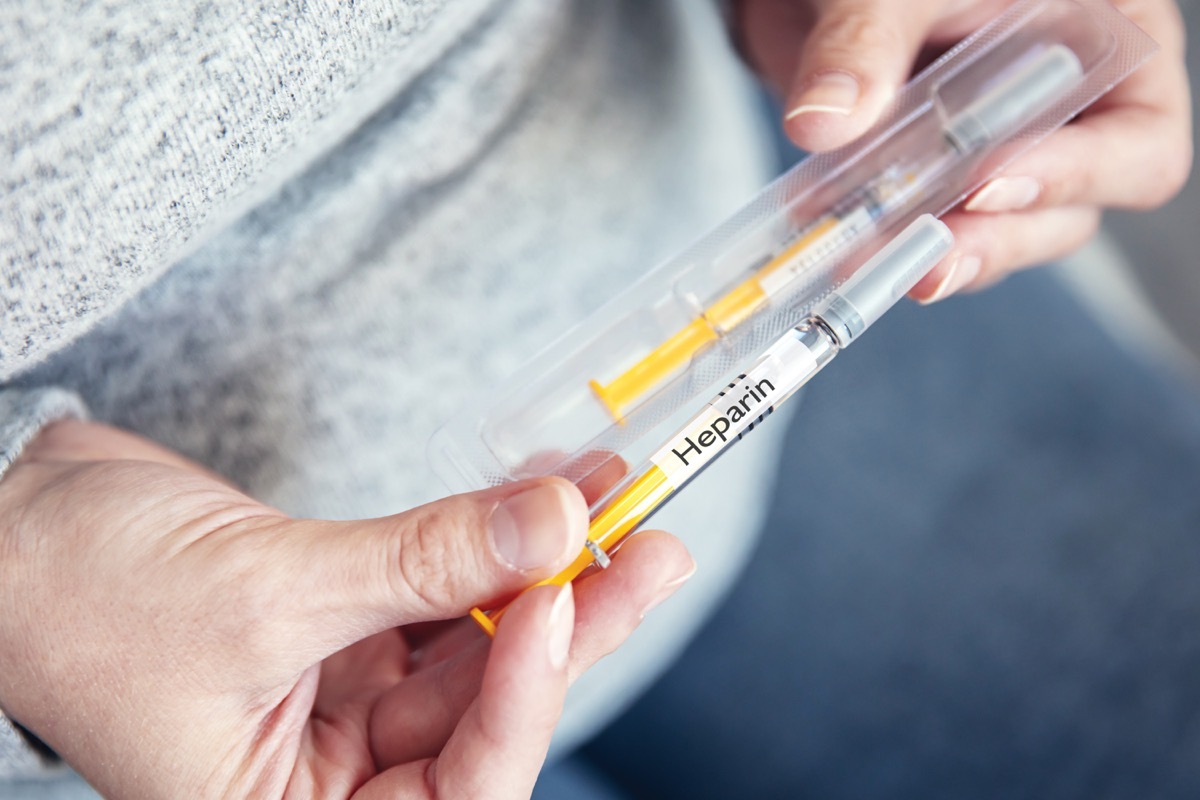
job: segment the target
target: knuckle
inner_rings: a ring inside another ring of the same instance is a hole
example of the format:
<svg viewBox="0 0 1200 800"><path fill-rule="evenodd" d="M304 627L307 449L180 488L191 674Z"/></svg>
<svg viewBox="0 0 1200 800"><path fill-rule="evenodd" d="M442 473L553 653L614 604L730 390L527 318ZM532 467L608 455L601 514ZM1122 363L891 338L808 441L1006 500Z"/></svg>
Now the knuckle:
<svg viewBox="0 0 1200 800"><path fill-rule="evenodd" d="M1193 145L1189 138L1180 135L1175 143L1165 145L1157 151L1157 156L1149 161L1141 181L1141 191L1132 194L1123 205L1128 208L1141 211L1153 210L1167 203L1182 191L1186 184L1190 175L1193 163Z"/></svg>
<svg viewBox="0 0 1200 800"><path fill-rule="evenodd" d="M1097 179L1096 171L1094 165L1078 165L1073 168L1064 169L1055 179L1053 184L1054 188L1046 193L1040 204L1042 208L1052 208L1096 201Z"/></svg>
<svg viewBox="0 0 1200 800"><path fill-rule="evenodd" d="M388 576L394 597L411 599L424 611L438 612L451 606L455 598L455 578L461 568L455 557L455 546L460 538L454 534L460 527L459 515L440 505L421 513L397 536L391 537L393 550L387 554L389 567Z"/></svg>
<svg viewBox="0 0 1200 800"><path fill-rule="evenodd" d="M811 41L826 54L839 55L855 58L864 52L876 53L894 51L900 43L898 27L888 24L876 7L855 4L835 11L824 17L813 34Z"/></svg>
<svg viewBox="0 0 1200 800"><path fill-rule="evenodd" d="M1157 204L1160 205L1172 199L1182 191L1186 184L1191 173L1194 157L1193 142L1188 138L1184 137L1176 147L1170 149L1170 154L1164 159L1161 183L1162 188Z"/></svg>
<svg viewBox="0 0 1200 800"><path fill-rule="evenodd" d="M1156 40L1171 53L1182 52L1187 32L1186 21L1180 3L1161 0L1113 0L1113 5L1125 16L1146 30L1152 32Z"/></svg>

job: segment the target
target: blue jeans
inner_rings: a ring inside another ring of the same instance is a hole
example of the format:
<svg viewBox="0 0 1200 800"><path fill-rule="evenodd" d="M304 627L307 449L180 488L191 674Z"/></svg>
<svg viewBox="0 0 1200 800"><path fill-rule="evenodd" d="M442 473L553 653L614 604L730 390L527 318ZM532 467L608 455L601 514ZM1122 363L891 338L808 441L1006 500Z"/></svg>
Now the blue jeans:
<svg viewBox="0 0 1200 800"><path fill-rule="evenodd" d="M1200 400L1191 386L1119 349L1047 273L1016 276L994 290L925 308L904 303L814 381L790 429L756 434L788 437L766 534L740 585L674 668L636 705L567 764L548 769L536 798L1195 797L1200 790ZM588 789L567 789L582 773Z"/></svg>

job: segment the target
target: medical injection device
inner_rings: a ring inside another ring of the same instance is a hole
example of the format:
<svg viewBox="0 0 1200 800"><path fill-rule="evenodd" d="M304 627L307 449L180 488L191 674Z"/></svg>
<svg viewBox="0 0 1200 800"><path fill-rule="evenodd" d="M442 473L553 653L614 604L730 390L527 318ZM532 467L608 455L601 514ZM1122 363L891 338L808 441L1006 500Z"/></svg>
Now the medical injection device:
<svg viewBox="0 0 1200 800"><path fill-rule="evenodd" d="M955 207L1022 153L1074 117L1153 55L1156 44L1106 0L1017 0L997 18L958 44L908 83L870 131L840 150L809 157L767 186L734 215L671 259L647 271L635 265L604 264L604 276L628 284L604 305L505 382L475 390L478 399L455 414L429 441L430 464L452 491L470 491L534 476L555 475L568 479L592 498L589 540L572 567L550 582L566 583L594 564L603 568L617 545L663 503L858 336L947 251L950 236L936 219ZM500 614L473 614L489 631Z"/></svg>
<svg viewBox="0 0 1200 800"><path fill-rule="evenodd" d="M945 224L930 215L923 215L891 241L797 325L767 349L651 456L644 470L621 481L610 499L602 500L590 523L586 548L566 570L540 584L564 585L593 564L608 566L608 553L687 483L752 430L884 314L951 250L954 239ZM473 608L471 615L489 634L493 632L505 607L488 612Z"/></svg>
<svg viewBox="0 0 1200 800"><path fill-rule="evenodd" d="M621 420L624 410L688 363L697 351L726 334L819 263L863 240L879 221L916 205L956 162L998 140L1060 98L1083 77L1083 67L1075 53L1066 45L1054 44L1031 53L1025 63L1017 65L994 86L944 124L933 147L886 166L879 175L851 193L816 220L799 228L778 252L765 254L747 279L699 313L695 319L606 385L594 379L588 383L616 420Z"/></svg>

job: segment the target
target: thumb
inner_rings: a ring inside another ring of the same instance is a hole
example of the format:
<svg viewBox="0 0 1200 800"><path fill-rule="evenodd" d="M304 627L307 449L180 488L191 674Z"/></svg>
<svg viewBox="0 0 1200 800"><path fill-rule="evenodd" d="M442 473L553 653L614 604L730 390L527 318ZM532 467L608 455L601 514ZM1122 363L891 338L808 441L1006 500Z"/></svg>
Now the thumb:
<svg viewBox="0 0 1200 800"><path fill-rule="evenodd" d="M789 137L802 149L821 152L846 144L866 131L878 118L908 76L921 44L947 0L913 0L901 3L890 0L828 0L823 6L803 45L798 66L785 107L784 127Z"/></svg>
<svg viewBox="0 0 1200 800"><path fill-rule="evenodd" d="M308 631L324 631L329 640L323 643L329 653L379 631L413 622L459 617L476 605L490 605L564 569L583 550L588 524L588 509L578 488L562 478L546 478L513 483L479 492L449 497L387 518L354 522L294 521L286 540L289 544L290 614Z"/></svg>

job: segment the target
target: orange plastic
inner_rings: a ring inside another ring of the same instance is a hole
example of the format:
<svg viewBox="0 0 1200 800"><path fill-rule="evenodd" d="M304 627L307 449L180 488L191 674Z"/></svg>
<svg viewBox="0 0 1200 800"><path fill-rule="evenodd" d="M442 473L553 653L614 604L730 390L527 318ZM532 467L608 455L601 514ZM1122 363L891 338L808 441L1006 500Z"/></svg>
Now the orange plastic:
<svg viewBox="0 0 1200 800"><path fill-rule="evenodd" d="M656 508L670 496L675 487L665 472L653 465L603 509L589 524L588 538L608 553L629 534ZM574 561L560 573L534 585L564 585L577 577L594 563L594 556L586 546ZM486 633L494 637L497 624L507 608L508 604L488 612L476 608L469 613Z"/></svg>
<svg viewBox="0 0 1200 800"><path fill-rule="evenodd" d="M766 302L767 296L759 284L761 278L786 265L839 222L838 218L829 215L753 275L716 301L697 318L676 333L607 385L594 380L590 382L591 388L617 422L623 422L624 411L677 370L687 364L703 347L743 322Z"/></svg>

